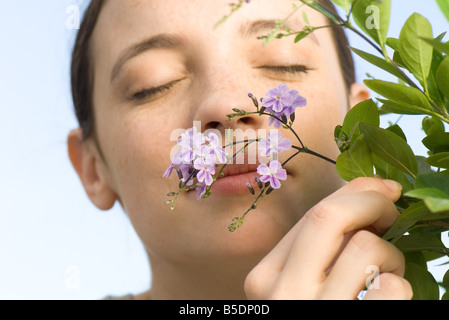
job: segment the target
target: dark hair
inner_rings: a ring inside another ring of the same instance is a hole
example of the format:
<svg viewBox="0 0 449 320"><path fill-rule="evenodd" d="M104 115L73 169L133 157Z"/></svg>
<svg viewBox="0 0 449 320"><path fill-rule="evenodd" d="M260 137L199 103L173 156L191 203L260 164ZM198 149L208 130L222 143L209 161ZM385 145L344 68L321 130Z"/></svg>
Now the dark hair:
<svg viewBox="0 0 449 320"><path fill-rule="evenodd" d="M90 43L92 35L105 0L92 0L85 12L74 45L71 68L71 76L72 96L76 115L80 128L82 128L84 140L95 134L94 126L95 122L93 103L93 90L94 72L91 64ZM344 29L339 27L332 27L331 29L335 43L345 84L348 90L355 81L355 74L353 58L348 47L348 41ZM330 0L317 0L323 5L336 15L335 7Z"/></svg>
<svg viewBox="0 0 449 320"><path fill-rule="evenodd" d="M72 54L71 73L71 78L72 96L76 115L79 125L83 132L83 137L86 139L94 134L94 125L93 90L94 72L91 64L90 47L90 41L98 19L99 15L104 4L105 0L92 0L86 10L76 38Z"/></svg>

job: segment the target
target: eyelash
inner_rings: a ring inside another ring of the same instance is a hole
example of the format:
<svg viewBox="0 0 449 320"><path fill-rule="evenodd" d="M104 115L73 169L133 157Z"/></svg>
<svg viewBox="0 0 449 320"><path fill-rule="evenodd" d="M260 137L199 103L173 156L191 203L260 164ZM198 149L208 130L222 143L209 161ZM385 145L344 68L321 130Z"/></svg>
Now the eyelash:
<svg viewBox="0 0 449 320"><path fill-rule="evenodd" d="M137 100L141 100L155 95L163 92L172 88L175 84L181 80L179 80L157 87L141 90L127 98L132 101ZM280 73L296 74L297 73L307 73L311 70L305 66L301 65L294 65L290 66L265 66L260 68Z"/></svg>
<svg viewBox="0 0 449 320"><path fill-rule="evenodd" d="M144 89L130 96L128 99L132 101L136 100L140 100L156 95L156 94L161 93L172 88L175 84L176 84L181 80L177 80L167 84L157 87L146 89Z"/></svg>
<svg viewBox="0 0 449 320"><path fill-rule="evenodd" d="M292 74L299 73L309 73L307 72L312 70L306 67L307 66L299 65L293 65L291 66L269 66L261 67L264 69L276 72L283 73L288 73Z"/></svg>

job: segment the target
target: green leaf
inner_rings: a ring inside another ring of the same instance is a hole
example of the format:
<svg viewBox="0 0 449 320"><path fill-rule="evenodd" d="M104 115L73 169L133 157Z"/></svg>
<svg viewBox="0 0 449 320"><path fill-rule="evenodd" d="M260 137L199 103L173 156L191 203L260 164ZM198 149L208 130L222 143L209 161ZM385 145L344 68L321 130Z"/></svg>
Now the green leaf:
<svg viewBox="0 0 449 320"><path fill-rule="evenodd" d="M384 59L366 52L350 47L349 47L353 52L365 60L374 65L399 78L407 82L407 80L399 70L395 68L392 64L388 62Z"/></svg>
<svg viewBox="0 0 449 320"><path fill-rule="evenodd" d="M406 105L425 110L428 110L429 112L433 111L431 106L425 95L420 91L418 89L400 84L378 80L365 80L364 82L367 87L393 102L398 105Z"/></svg>
<svg viewBox="0 0 449 320"><path fill-rule="evenodd" d="M344 152L349 149L350 145L349 137L342 131L342 127L343 126L339 125L335 127L334 134L334 138L337 145L340 151L340 152Z"/></svg>
<svg viewBox="0 0 449 320"><path fill-rule="evenodd" d="M352 11L354 20L359 27L379 44L384 47L386 40L390 22L391 0L359 0L355 3Z"/></svg>
<svg viewBox="0 0 449 320"><path fill-rule="evenodd" d="M342 130L349 138L353 138L354 132L356 131L355 127L361 122L364 122L378 127L380 123L379 113L376 104L370 99L362 102L353 107L346 115L343 123Z"/></svg>
<svg viewBox="0 0 449 320"><path fill-rule="evenodd" d="M434 117L424 117L422 121L422 127L427 136L437 133L441 133L445 131L445 127L443 122L439 119Z"/></svg>
<svg viewBox="0 0 449 320"><path fill-rule="evenodd" d="M419 107L411 105L398 102L394 102L389 100L380 99L378 98L377 100L382 103L383 103L381 107L380 111L383 112L408 115L433 115L434 113L433 111Z"/></svg>
<svg viewBox="0 0 449 320"><path fill-rule="evenodd" d="M303 20L304 21L306 25L310 25L310 23L307 13L304 11L302 12ZM294 8L294 10L298 9L296 8L298 7Z"/></svg>
<svg viewBox="0 0 449 320"><path fill-rule="evenodd" d="M348 14L352 5L352 3L356 0L332 0L333 3L338 6L342 8L343 8Z"/></svg>
<svg viewBox="0 0 449 320"><path fill-rule="evenodd" d="M398 51L400 50L399 43L399 39L391 37L388 37L386 41L386 45L393 49L394 51Z"/></svg>
<svg viewBox="0 0 449 320"><path fill-rule="evenodd" d="M376 170L376 174L380 176L384 179L388 179L396 181L401 184L403 188L403 193L413 189L413 185L407 178L404 173L395 167L384 161L377 156L373 154L373 160L374 166Z"/></svg>
<svg viewBox="0 0 449 320"><path fill-rule="evenodd" d="M435 79L437 85L439 89L446 98L448 101L449 99L449 57L446 57L440 65L437 71Z"/></svg>
<svg viewBox="0 0 449 320"><path fill-rule="evenodd" d="M447 0L436 0L436 1L442 12L445 16L448 21L449 21L449 1Z"/></svg>
<svg viewBox="0 0 449 320"><path fill-rule="evenodd" d="M419 13L413 13L403 26L399 38L400 56L410 71L420 82L424 82L427 78L429 74L431 66L433 49L431 45L421 38L433 38L431 23Z"/></svg>
<svg viewBox="0 0 449 320"><path fill-rule="evenodd" d="M449 133L447 132L433 132L435 133L430 133L427 137L422 140L422 143L434 154L442 152L449 152Z"/></svg>
<svg viewBox="0 0 449 320"><path fill-rule="evenodd" d="M309 31L302 31L298 33L295 38L294 41L296 43L300 41L306 37L312 32Z"/></svg>
<svg viewBox="0 0 449 320"><path fill-rule="evenodd" d="M431 170L431 166L426 162L426 158L422 156L416 156L416 158L418 162L418 170L419 174L426 174L432 172Z"/></svg>
<svg viewBox="0 0 449 320"><path fill-rule="evenodd" d="M441 152L443 153L438 153L431 156L427 158L427 162L432 166L438 168L444 168L449 169L449 152Z"/></svg>
<svg viewBox="0 0 449 320"><path fill-rule="evenodd" d="M448 293L449 291L449 269L448 269L443 277L442 283L443 287L447 290Z"/></svg>
<svg viewBox="0 0 449 320"><path fill-rule="evenodd" d="M441 249L445 249L445 247L441 240L441 236L437 235L423 234L418 233L402 236L396 243L395 241L395 246L403 252L421 251L425 250L436 251Z"/></svg>
<svg viewBox="0 0 449 320"><path fill-rule="evenodd" d="M312 8L316 10L324 15L332 21L338 24L339 22L334 14L319 3L317 1L313 0L301 0L301 2Z"/></svg>
<svg viewBox="0 0 449 320"><path fill-rule="evenodd" d="M433 198L428 198L424 200L424 201L429 210L434 213L445 213L449 211L449 199ZM447 215L443 216L447 218Z"/></svg>
<svg viewBox="0 0 449 320"><path fill-rule="evenodd" d="M430 188L435 188L440 190L447 194L449 194L449 175L442 174L440 173L433 172L431 173L425 174L417 176L417 177L414 184L415 188L415 189Z"/></svg>
<svg viewBox="0 0 449 320"><path fill-rule="evenodd" d="M413 300L439 300L439 287L436 281L430 272L424 268L416 264L412 263L407 263L406 266L404 277L411 284L413 292Z"/></svg>
<svg viewBox="0 0 449 320"><path fill-rule="evenodd" d="M340 176L342 178L347 181L350 181L358 177L374 177L373 163L372 156L369 148L365 141L363 140L363 136L359 136L352 147L348 150L342 153L337 159L336 169Z"/></svg>
<svg viewBox="0 0 449 320"><path fill-rule="evenodd" d="M424 202L431 212L436 213L447 211L449 211L449 195L442 191L438 189L434 188L425 188L419 189L412 190L406 193L405 196L416 198L424 200Z"/></svg>
<svg viewBox="0 0 449 320"><path fill-rule="evenodd" d="M407 139L405 134L402 129L399 125L395 124L387 128L386 130L390 131L394 133L400 137L406 142L407 142Z"/></svg>
<svg viewBox="0 0 449 320"><path fill-rule="evenodd" d="M360 130L369 146L372 152L388 163L394 166L403 172L408 174L414 178L418 172L418 165L414 154L411 148L403 139L392 132L364 123L360 123Z"/></svg>
<svg viewBox="0 0 449 320"><path fill-rule="evenodd" d="M429 75L427 79L427 85L430 97L434 100L437 105L444 106L444 96L440 91L437 85L436 80L436 75L439 67L443 61L444 57L442 53L438 52L438 50L433 50L431 69ZM442 34L435 39L437 40L439 39L446 34Z"/></svg>
<svg viewBox="0 0 449 320"><path fill-rule="evenodd" d="M422 38L422 40L423 40L429 44L437 51L441 53L444 53L449 54L449 43L444 43L440 40L431 38Z"/></svg>
<svg viewBox="0 0 449 320"><path fill-rule="evenodd" d="M425 200L424 199L432 197L435 198L449 199L449 195L439 189L433 188L423 188L419 189L415 189L410 191L405 194L405 196L412 197Z"/></svg>
<svg viewBox="0 0 449 320"><path fill-rule="evenodd" d="M422 200L418 202L413 204L403 211L398 218L385 234L382 239L388 240L392 240L393 244L395 241L393 240L399 238L420 220L428 220L422 217L426 216L427 217L429 213L429 210L426 206Z"/></svg>

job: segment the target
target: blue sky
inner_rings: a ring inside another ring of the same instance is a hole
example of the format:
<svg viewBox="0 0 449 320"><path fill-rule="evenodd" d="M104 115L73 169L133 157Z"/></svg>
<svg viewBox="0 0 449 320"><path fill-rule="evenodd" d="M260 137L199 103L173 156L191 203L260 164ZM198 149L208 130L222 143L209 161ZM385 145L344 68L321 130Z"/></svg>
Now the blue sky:
<svg viewBox="0 0 449 320"><path fill-rule="evenodd" d="M70 95L69 76L70 54L76 31L66 28L66 8L71 5L85 6L85 1L79 0L42 1L26 0L2 1L0 13L0 124L1 149L0 168L0 299L98 299L109 294L135 293L146 289L151 277L148 272L148 263L140 243L119 205L107 212L99 211L90 203L68 159L66 148L66 134L76 126ZM435 35L449 29L449 25L433 1L409 0L393 0L393 14L390 35L397 37L404 21L414 12L419 12L431 21ZM419 118L408 117L400 121L417 153L424 152L419 143L422 137ZM357 74L360 81L366 72L383 77L382 73L357 60ZM350 35L351 45L363 49L367 49L365 44ZM438 279L441 275L441 266L432 270Z"/></svg>

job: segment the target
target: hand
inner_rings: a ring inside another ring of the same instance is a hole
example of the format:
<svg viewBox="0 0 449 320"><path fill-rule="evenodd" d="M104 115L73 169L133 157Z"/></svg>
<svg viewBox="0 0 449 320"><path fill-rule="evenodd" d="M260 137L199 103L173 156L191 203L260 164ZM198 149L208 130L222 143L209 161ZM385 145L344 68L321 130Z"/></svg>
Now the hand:
<svg viewBox="0 0 449 320"><path fill-rule="evenodd" d="M379 237L383 233L393 224L399 214L394 204L399 198L402 190L400 184L393 181L374 178L359 178L349 183L319 203L306 213L303 217L277 245L248 275L245 282L245 291L249 299L356 299L361 290L365 289L367 280L371 275L372 267L378 268L379 274L375 287L367 291L364 299L411 299L412 295L411 285L403 278L405 264L403 255L395 246Z"/></svg>

